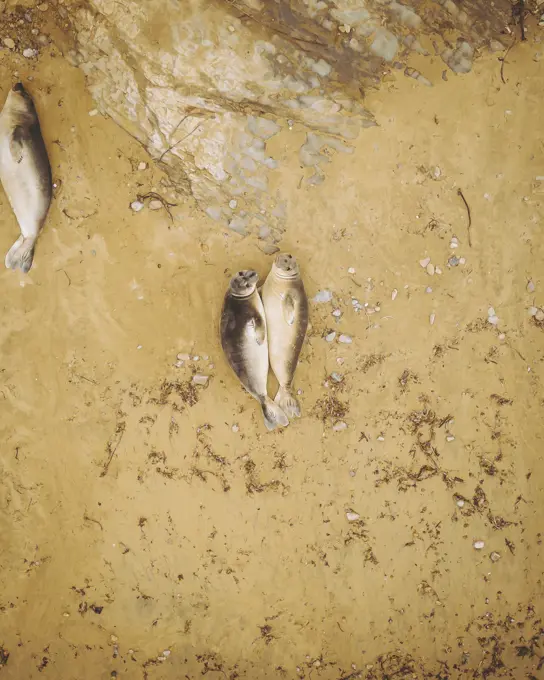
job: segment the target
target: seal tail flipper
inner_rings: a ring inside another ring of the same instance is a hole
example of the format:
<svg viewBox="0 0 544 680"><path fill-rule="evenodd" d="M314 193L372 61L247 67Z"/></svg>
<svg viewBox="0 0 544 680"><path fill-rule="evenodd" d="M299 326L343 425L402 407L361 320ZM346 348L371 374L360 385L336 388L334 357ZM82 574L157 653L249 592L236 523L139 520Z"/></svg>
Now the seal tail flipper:
<svg viewBox="0 0 544 680"><path fill-rule="evenodd" d="M5 264L7 268L16 269L18 266L26 274L32 266L36 239L32 238L25 238L21 235L13 245L8 252L5 259Z"/></svg>
<svg viewBox="0 0 544 680"><path fill-rule="evenodd" d="M280 386L277 393L274 402L279 405L284 412L289 418L300 417L301 413L301 409L298 401L289 389L284 387Z"/></svg>
<svg viewBox="0 0 544 680"><path fill-rule="evenodd" d="M272 430L279 426L286 427L289 423L288 418L280 407L276 404L266 395L262 404L261 403L265 424L268 430Z"/></svg>

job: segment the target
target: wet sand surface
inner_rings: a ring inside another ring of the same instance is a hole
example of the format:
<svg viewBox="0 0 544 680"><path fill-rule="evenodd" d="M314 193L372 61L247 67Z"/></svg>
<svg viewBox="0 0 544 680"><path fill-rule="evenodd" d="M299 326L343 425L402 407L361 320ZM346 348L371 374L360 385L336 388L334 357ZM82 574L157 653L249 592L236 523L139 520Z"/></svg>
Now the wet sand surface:
<svg viewBox="0 0 544 680"><path fill-rule="evenodd" d="M0 490L0 673L2 679L211 678L541 678L542 672L543 391L544 325L527 310L544 306L543 183L534 178L544 175L543 68L533 39L509 52L503 85L497 54L480 59L471 74L427 88L400 74L366 99L380 126L362 132L352 153L333 156L319 188L300 182L312 172L297 161L305 131L287 126L266 147L280 163L271 186L288 205L288 229L281 246L299 259L309 297L330 290L330 302L310 302L310 327L296 378L304 416L283 431L267 434L258 405L241 388L222 357L217 333L220 308L229 278L239 267L255 268L264 279L273 261L254 240L223 230L187 200L173 198L142 148L110 120L95 115L81 75L52 48L35 62L3 55L2 102L17 69L35 98L56 181L55 198L29 274L1 271L0 384L1 485ZM130 202L153 190L174 203L171 221L165 209L132 212ZM19 232L3 192L0 251L5 254ZM205 388L191 383L195 373L210 376ZM471 208L471 247L468 241L468 214L458 188ZM176 366L178 352L192 357Z"/></svg>

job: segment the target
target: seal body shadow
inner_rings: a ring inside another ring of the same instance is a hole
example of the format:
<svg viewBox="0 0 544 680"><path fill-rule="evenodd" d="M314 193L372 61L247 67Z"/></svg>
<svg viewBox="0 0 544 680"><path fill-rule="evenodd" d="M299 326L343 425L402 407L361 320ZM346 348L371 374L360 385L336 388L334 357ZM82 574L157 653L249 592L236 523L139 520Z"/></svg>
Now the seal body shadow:
<svg viewBox="0 0 544 680"><path fill-rule="evenodd" d="M299 417L301 413L300 406L292 390L294 376L308 325L308 300L295 258L288 254L279 254L276 259L262 289L262 296L267 322L270 366L280 386L274 400L289 417Z"/></svg>
<svg viewBox="0 0 544 680"><path fill-rule="evenodd" d="M288 420L282 409L269 398L267 392L267 380L269 364L268 358L267 327L262 301L256 288L258 277L253 270L245 270L238 273L231 281L223 303L220 332L222 348L229 364L246 390L261 404L266 428L271 430L288 424Z"/></svg>
<svg viewBox="0 0 544 680"><path fill-rule="evenodd" d="M52 178L49 160L43 139L37 114L32 98L21 83L17 83L10 91L0 115L0 180L19 224L21 235L8 252L5 259L6 267L14 269L18 267L27 274L32 265L36 241L46 218L52 198Z"/></svg>

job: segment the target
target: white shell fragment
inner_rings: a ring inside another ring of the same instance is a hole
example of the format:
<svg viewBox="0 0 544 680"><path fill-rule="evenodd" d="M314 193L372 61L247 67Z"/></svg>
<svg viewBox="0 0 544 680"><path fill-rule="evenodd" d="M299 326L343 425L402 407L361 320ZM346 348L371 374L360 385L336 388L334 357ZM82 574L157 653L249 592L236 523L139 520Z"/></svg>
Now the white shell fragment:
<svg viewBox="0 0 544 680"><path fill-rule="evenodd" d="M473 543L473 547L477 550L482 550L485 546L485 545L484 541L480 540L478 540Z"/></svg>
<svg viewBox="0 0 544 680"><path fill-rule="evenodd" d="M360 519L360 515L357 513L352 511L348 511L347 513L346 511L346 516L347 520L351 522L356 521Z"/></svg>
<svg viewBox="0 0 544 680"><path fill-rule="evenodd" d="M199 374L195 374L192 379L193 384L197 385L206 386L209 380L209 376Z"/></svg>
<svg viewBox="0 0 544 680"><path fill-rule="evenodd" d="M339 342L342 343L346 344L350 344L352 343L352 339L350 336L343 334L341 334L338 339Z"/></svg>

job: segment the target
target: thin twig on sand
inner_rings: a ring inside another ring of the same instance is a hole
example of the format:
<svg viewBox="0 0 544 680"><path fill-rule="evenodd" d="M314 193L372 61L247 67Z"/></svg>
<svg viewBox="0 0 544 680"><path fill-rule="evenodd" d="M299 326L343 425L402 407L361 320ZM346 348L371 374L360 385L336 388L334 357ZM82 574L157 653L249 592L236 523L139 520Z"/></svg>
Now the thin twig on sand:
<svg viewBox="0 0 544 680"><path fill-rule="evenodd" d="M468 225L467 229L468 237L468 241L469 247L472 247L471 232L471 226L472 222L471 217L471 211L467 201L464 196L462 190L459 188L457 192L463 201L467 211L468 217Z"/></svg>

